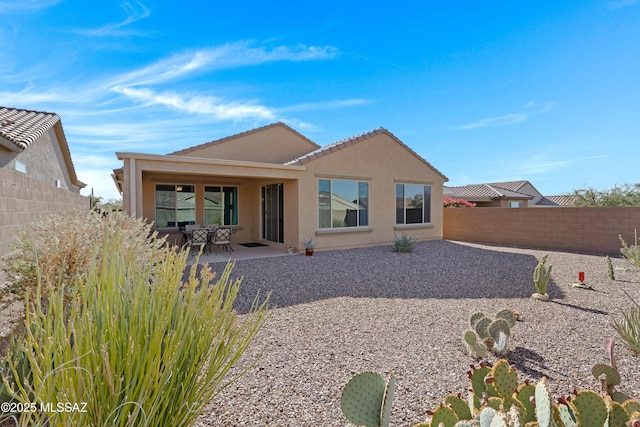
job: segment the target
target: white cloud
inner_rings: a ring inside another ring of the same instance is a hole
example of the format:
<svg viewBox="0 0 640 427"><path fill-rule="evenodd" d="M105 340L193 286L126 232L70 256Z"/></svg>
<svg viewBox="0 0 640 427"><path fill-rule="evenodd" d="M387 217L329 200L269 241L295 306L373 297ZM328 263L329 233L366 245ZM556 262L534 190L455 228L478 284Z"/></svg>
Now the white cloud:
<svg viewBox="0 0 640 427"><path fill-rule="evenodd" d="M481 119L471 123L464 125L458 126L456 129L465 130L484 127L495 126L500 126L511 125L525 121L529 116L524 113L517 113L515 114L508 114L500 116L488 118Z"/></svg>
<svg viewBox="0 0 640 427"><path fill-rule="evenodd" d="M502 126L512 125L526 121L532 116L551 111L554 106L553 102L538 103L530 100L521 107L526 111L523 112L507 114L499 116L480 119L468 124L458 126L454 129L461 130L466 130L485 127Z"/></svg>
<svg viewBox="0 0 640 427"><path fill-rule="evenodd" d="M356 98L350 99L329 101L310 103L306 103L294 105L278 109L279 112L298 112L302 111L326 109L331 109L355 106L364 105L370 103L374 101L367 99Z"/></svg>
<svg viewBox="0 0 640 427"><path fill-rule="evenodd" d="M137 7L128 2L123 2L121 6L128 15L127 18L120 22L116 23L111 23L95 29L86 29L76 30L77 33L89 36L97 36L101 37L106 36L121 36L140 35L142 34L133 30L122 29L125 27L149 16L150 12L145 6L138 2L136 2Z"/></svg>
<svg viewBox="0 0 640 427"><path fill-rule="evenodd" d="M263 63L278 61L302 61L320 59L329 59L337 56L337 49L330 46L321 47L300 45L294 47L280 46L270 49L263 47L252 47L251 42L241 41L220 46L190 52L180 53L129 73L116 77L109 85L114 86L135 86L165 83L188 75L220 69L262 64Z"/></svg>
<svg viewBox="0 0 640 427"><path fill-rule="evenodd" d="M267 107L254 103L226 102L219 98L207 96L182 96L178 94L170 92L157 93L147 88L139 88L117 87L113 90L122 94L135 101L144 103L148 105L161 105L169 107L176 110L193 114L198 114L211 116L215 120L265 119L270 120L274 119L276 116L275 112Z"/></svg>

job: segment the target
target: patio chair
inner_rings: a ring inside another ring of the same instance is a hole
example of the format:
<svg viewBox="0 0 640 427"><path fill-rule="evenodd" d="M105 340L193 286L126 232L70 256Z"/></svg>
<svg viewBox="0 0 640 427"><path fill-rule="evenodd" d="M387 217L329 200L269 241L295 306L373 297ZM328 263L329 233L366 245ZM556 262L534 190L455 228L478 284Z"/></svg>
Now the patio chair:
<svg viewBox="0 0 640 427"><path fill-rule="evenodd" d="M196 228L191 231L191 237L188 243L192 250L194 246L198 246L200 251L202 248L205 252L209 247L209 241L208 237L209 231L207 228ZM209 251L210 254L210 248Z"/></svg>
<svg viewBox="0 0 640 427"><path fill-rule="evenodd" d="M214 249L217 256L217 247L222 246L229 252L233 252L233 248L231 246L231 235L233 231L231 228L217 228L215 231L212 243L214 245Z"/></svg>

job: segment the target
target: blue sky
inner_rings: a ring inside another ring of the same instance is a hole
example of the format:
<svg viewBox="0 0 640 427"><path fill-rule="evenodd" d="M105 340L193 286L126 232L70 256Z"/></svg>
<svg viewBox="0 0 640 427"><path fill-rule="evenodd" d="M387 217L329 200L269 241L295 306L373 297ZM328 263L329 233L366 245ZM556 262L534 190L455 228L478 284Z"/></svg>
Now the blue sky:
<svg viewBox="0 0 640 427"><path fill-rule="evenodd" d="M602 189L639 181L640 145L640 0L562 1L401 1L392 2L208 1L168 2L162 1L88 2L76 0L0 0L0 106L56 112L60 114L79 179L104 198L118 197L109 172L121 165L115 155L116 150L163 154L282 120L322 146L381 126L388 129L446 175L451 185L526 179L547 196L587 186Z"/></svg>

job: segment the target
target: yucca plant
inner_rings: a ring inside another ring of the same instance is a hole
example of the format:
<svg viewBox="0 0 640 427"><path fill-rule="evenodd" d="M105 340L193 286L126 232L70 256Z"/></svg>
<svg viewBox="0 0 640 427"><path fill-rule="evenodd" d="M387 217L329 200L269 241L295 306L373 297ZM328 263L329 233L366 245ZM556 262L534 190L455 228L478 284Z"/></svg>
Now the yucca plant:
<svg viewBox="0 0 640 427"><path fill-rule="evenodd" d="M149 255L154 262L140 263L137 254L125 250L128 240L136 238L123 230L104 228L102 240L91 245L91 256L96 257L85 274L78 275L73 283L48 286L41 276L38 281L34 299L27 293L26 333L9 351L4 361L12 375L3 379L8 393L16 402L85 403L87 412L21 413L18 425L77 426L191 426L215 395L233 380L226 378L228 371L239 359L265 322L267 315L267 299L260 303L257 298L248 314L240 318L232 307L240 285L240 279L231 280L233 264L229 264L215 283L210 269L205 266L197 279L195 265L185 283L182 278L188 254L155 247ZM18 371L26 358L29 370L28 379Z"/></svg>
<svg viewBox="0 0 640 427"><path fill-rule="evenodd" d="M403 234L400 236L395 236L392 248L394 252L406 253L410 253L414 251L414 246L415 240L413 236L408 236Z"/></svg>
<svg viewBox="0 0 640 427"><path fill-rule="evenodd" d="M614 328L627 347L636 353L640 354L640 308L637 306L632 308L628 311L622 311L622 319L614 319L613 324Z"/></svg>
<svg viewBox="0 0 640 427"><path fill-rule="evenodd" d="M640 246L638 243L637 233L636 233L634 245L628 246L621 236L619 236L620 242L621 240L622 247L620 251L625 259L636 266L640 267Z"/></svg>

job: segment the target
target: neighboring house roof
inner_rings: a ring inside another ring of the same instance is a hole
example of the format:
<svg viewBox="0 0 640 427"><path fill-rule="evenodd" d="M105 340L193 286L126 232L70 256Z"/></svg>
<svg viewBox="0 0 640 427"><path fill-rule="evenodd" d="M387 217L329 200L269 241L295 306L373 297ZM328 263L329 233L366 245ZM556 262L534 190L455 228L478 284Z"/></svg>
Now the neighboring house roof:
<svg viewBox="0 0 640 427"><path fill-rule="evenodd" d="M190 147L167 154L170 155L184 155L197 150L219 144L244 136L256 133L279 126L287 129L309 143L314 147L318 147L320 146L309 139L292 128L281 122L277 122L275 123L257 128L226 137L216 140Z"/></svg>
<svg viewBox="0 0 640 427"><path fill-rule="evenodd" d="M572 195L556 195L554 196L545 196L535 205L542 206L576 206L576 202L577 200L576 196Z"/></svg>
<svg viewBox="0 0 640 427"><path fill-rule="evenodd" d="M21 151L28 147L32 143L46 132L57 123L60 119L57 114L53 113L16 109L4 107L0 107L0 136L11 142Z"/></svg>
<svg viewBox="0 0 640 427"><path fill-rule="evenodd" d="M533 198L532 196L508 189L489 184L474 184L465 186L449 187L445 186L443 192L444 196L462 198L470 201L481 200L512 199L529 200Z"/></svg>
<svg viewBox="0 0 640 427"><path fill-rule="evenodd" d="M361 142L380 134L384 134L390 137L397 143L403 147L422 162L432 169L446 180L449 179L432 165L400 140L393 134L381 126L379 128L329 144L321 147L304 155L285 163L285 165L304 165L304 164L347 147Z"/></svg>
<svg viewBox="0 0 640 427"><path fill-rule="evenodd" d="M488 183L488 186L489 185L503 189L512 191L516 192L520 192L520 191L526 184L530 184L530 182L526 180L522 180L520 181L497 182L492 183Z"/></svg>
<svg viewBox="0 0 640 427"><path fill-rule="evenodd" d="M72 183L80 188L86 187L86 184L78 180L69 150L68 145L61 122L60 117L54 113L4 107L0 106L0 138L3 138L11 144L8 148L21 152L28 148L31 144L51 129L54 128L59 145L68 170L69 175Z"/></svg>

